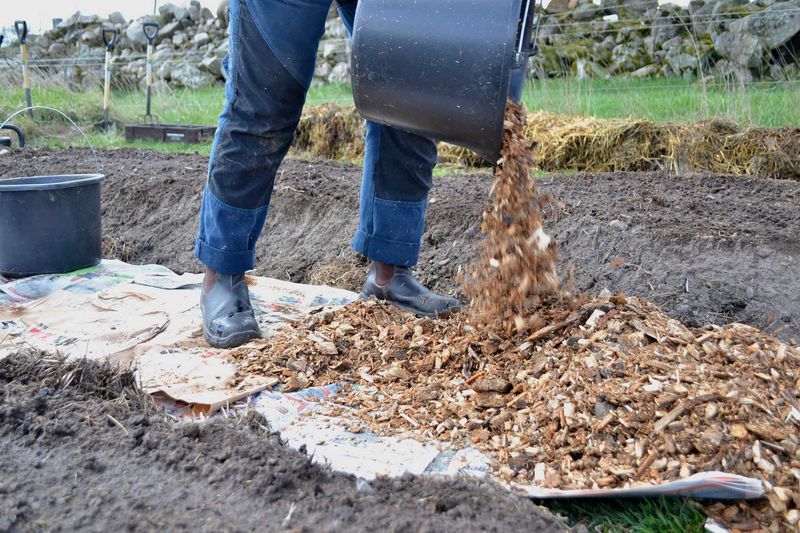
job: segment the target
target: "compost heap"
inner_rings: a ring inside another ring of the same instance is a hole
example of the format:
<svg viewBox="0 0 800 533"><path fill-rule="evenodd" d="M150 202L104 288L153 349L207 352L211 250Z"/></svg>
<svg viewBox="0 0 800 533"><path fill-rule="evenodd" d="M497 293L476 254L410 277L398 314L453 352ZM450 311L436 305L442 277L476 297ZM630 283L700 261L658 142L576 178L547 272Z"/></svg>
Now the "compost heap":
<svg viewBox="0 0 800 533"><path fill-rule="evenodd" d="M691 329L668 317L648 301L616 295L565 297L555 273L556 246L542 230L540 213L544 201L537 194L529 172L531 150L522 135L526 115L520 106L510 104L505 125L504 145L482 227L486 235L479 261L467 277L465 291L473 300L469 309L445 320L419 319L375 300L356 302L230 352L242 375L255 374L280 377L286 391L334 383L350 384L326 406L330 413L354 418L351 430L446 441L458 446L470 445L492 454L496 474L506 481L567 489L610 488L677 480L698 472L717 470L763 479L767 498L757 502L709 505L707 512L728 526L744 530L761 527L776 531L797 527L800 510L800 351L756 329L739 324Z"/></svg>

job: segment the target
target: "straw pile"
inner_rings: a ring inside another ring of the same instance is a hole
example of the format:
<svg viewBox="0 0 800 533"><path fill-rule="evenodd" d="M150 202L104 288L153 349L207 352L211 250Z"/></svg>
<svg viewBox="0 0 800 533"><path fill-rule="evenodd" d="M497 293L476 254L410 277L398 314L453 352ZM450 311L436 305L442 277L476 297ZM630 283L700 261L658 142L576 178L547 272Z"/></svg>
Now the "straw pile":
<svg viewBox="0 0 800 533"><path fill-rule="evenodd" d="M293 146L296 151L327 159L355 161L364 157L364 133L363 122L354 107L347 107L334 104L325 104L306 108L296 131Z"/></svg>
<svg viewBox="0 0 800 533"><path fill-rule="evenodd" d="M695 124L659 124L648 120L628 119L602 119L537 112L529 115L526 137L537 145L534 164L545 171L577 170L590 172L666 170L678 172L711 172L781 179L800 179L800 129L768 129L762 128L742 129L734 125L718 121L708 121ZM308 109L301 122L295 142L295 150L318 156L335 159L357 160L363 157L364 146L362 122L353 108L329 105ZM469 150L451 145L440 144L440 163L464 166L488 166L493 165Z"/></svg>
<svg viewBox="0 0 800 533"><path fill-rule="evenodd" d="M316 266L309 271L308 278L308 282L314 285L325 285L342 288L356 292L360 292L367 273L366 264L359 264L358 260L349 260L335 259L330 261Z"/></svg>

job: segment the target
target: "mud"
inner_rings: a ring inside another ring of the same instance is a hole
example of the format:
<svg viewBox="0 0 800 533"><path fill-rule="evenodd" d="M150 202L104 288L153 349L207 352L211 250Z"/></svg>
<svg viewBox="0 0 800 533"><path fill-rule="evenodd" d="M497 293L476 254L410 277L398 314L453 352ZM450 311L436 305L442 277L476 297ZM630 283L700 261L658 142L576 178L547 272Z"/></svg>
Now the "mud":
<svg viewBox="0 0 800 533"><path fill-rule="evenodd" d="M553 174L539 180L540 191L557 200L545 213L544 226L559 244L562 273L572 267L575 289L598 292L604 289L649 298L672 316L692 325L738 321L756 326L787 339L800 339L800 187L794 181L707 174L676 175L665 173ZM103 189L103 217L109 250L132 262L158 262L178 271L200 271L192 252L200 194L204 182L207 157L123 149L99 153L109 179ZM345 265L363 265L348 246L357 223L359 168L330 161L287 160L279 173L268 223L258 245L257 273L301 282L332 261ZM482 210L488 200L489 173L446 176L435 179L418 271L422 280L437 290L458 294L456 272L475 256ZM86 171L93 168L87 150L28 150L0 156L0 177ZM352 284L353 276L339 276Z"/></svg>
<svg viewBox="0 0 800 533"><path fill-rule="evenodd" d="M26 365L7 360L0 362L0 500L0 531L148 531L157 529L217 531L291 530L296 531L565 531L561 521L546 510L494 486L466 480L446 481L408 476L394 480L379 479L359 489L355 478L335 473L312 463L305 454L290 450L254 416L218 419L202 424L176 425L151 409L128 388L109 395L93 386L109 371L90 365L76 373L71 386L63 388L40 382ZM62 371L54 367L46 372L59 378Z"/></svg>

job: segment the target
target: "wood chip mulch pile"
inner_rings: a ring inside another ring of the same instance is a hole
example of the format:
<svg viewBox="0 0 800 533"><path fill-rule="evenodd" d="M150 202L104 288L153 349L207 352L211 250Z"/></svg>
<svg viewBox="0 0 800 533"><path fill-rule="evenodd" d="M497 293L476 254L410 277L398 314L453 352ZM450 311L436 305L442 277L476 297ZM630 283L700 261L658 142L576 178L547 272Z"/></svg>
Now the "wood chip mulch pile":
<svg viewBox="0 0 800 533"><path fill-rule="evenodd" d="M504 480L562 488L620 487L679 479L701 471L720 470L765 480L767 504L722 506L718 513L729 526L768 525L774 520L796 525L800 504L800 351L753 328L739 324L690 329L667 317L647 301L619 296L593 300L574 311L551 310L549 325L526 336L500 337L487 330L470 326L461 314L446 321L418 319L375 301L358 302L306 324L281 331L270 339L231 352L244 374L278 376L289 389L343 382L355 384L333 400L352 409L371 431L381 434L399 434L471 445L495 454L497 472Z"/></svg>
<svg viewBox="0 0 800 533"><path fill-rule="evenodd" d="M270 337L229 352L243 376L253 374L279 377L286 391L340 382L348 384L327 409L356 417L372 432L471 445L494 456L496 474L506 481L566 489L613 488L678 480L699 472L718 470L764 480L766 499L757 502L717 503L705 506L708 513L733 529L795 530L800 519L800 349L742 324L688 328L644 300L609 294L595 297L565 295L554 272L555 248L541 228L538 212L541 204L527 170L530 154L521 134L525 112L510 107L503 156L496 175L492 206L484 216L483 228L487 235L479 263L470 273L466 288L473 301L470 308L445 320L420 319L374 300L360 301L285 329Z"/></svg>

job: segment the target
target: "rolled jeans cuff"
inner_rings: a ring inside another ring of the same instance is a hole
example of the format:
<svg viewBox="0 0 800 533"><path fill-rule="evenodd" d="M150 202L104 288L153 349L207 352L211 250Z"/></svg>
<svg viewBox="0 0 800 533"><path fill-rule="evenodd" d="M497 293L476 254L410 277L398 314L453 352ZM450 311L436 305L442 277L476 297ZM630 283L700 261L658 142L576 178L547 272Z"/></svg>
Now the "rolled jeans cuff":
<svg viewBox="0 0 800 533"><path fill-rule="evenodd" d="M252 209L239 208L228 205L216 198L210 190L206 188L202 202L200 216L200 230L195 242L195 255L203 264L212 269L225 274L238 274L254 268L255 262L255 246L260 230L267 216L268 206Z"/></svg>
<svg viewBox="0 0 800 533"><path fill-rule="evenodd" d="M424 227L427 200L416 202L395 201L372 197L371 206L362 206L362 218L352 243L353 250L373 260L399 266L414 266L418 260L421 240ZM369 200L362 197L362 203Z"/></svg>
<svg viewBox="0 0 800 533"><path fill-rule="evenodd" d="M226 274L237 274L245 272L254 268L255 260L255 249L238 252L225 251L213 247L199 238L195 240L195 256L207 267L218 272Z"/></svg>
<svg viewBox="0 0 800 533"><path fill-rule="evenodd" d="M353 249L357 252L373 260L392 265L403 266L415 266L418 260L420 245L416 243L393 241L370 235L360 229L356 233L352 245Z"/></svg>

